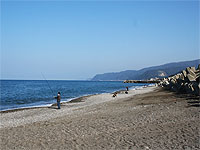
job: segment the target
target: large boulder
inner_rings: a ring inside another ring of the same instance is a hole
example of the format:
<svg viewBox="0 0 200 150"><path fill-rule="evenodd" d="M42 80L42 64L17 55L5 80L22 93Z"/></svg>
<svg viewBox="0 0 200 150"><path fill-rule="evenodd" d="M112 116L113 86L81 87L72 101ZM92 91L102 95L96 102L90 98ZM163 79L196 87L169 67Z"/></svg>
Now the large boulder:
<svg viewBox="0 0 200 150"><path fill-rule="evenodd" d="M187 73L184 69L182 72L182 73L184 77L187 77Z"/></svg>
<svg viewBox="0 0 200 150"><path fill-rule="evenodd" d="M181 73L178 80L184 81L185 77L184 77L183 73Z"/></svg>
<svg viewBox="0 0 200 150"><path fill-rule="evenodd" d="M199 83L200 81L200 77L199 75L196 79L196 82Z"/></svg>
<svg viewBox="0 0 200 150"><path fill-rule="evenodd" d="M190 67L190 70L194 72L194 74L197 70L196 71L195 67Z"/></svg>
<svg viewBox="0 0 200 150"><path fill-rule="evenodd" d="M200 63L197 68L197 70L200 70Z"/></svg>
<svg viewBox="0 0 200 150"><path fill-rule="evenodd" d="M190 82L196 81L196 76L190 75L192 74L187 74L187 75L186 79Z"/></svg>
<svg viewBox="0 0 200 150"><path fill-rule="evenodd" d="M198 95L200 95L200 83L194 82L192 84L192 88L194 89L193 94Z"/></svg>
<svg viewBox="0 0 200 150"><path fill-rule="evenodd" d="M169 81L174 85L177 83L176 79L174 78Z"/></svg>
<svg viewBox="0 0 200 150"><path fill-rule="evenodd" d="M186 69L187 75L190 74L191 76L196 77L196 76L195 72L196 72L195 67L193 70L192 67L187 67ZM193 71L194 69L195 71Z"/></svg>
<svg viewBox="0 0 200 150"><path fill-rule="evenodd" d="M193 94L194 93L194 89L191 83L186 83L185 85L185 89L187 93L189 93Z"/></svg>

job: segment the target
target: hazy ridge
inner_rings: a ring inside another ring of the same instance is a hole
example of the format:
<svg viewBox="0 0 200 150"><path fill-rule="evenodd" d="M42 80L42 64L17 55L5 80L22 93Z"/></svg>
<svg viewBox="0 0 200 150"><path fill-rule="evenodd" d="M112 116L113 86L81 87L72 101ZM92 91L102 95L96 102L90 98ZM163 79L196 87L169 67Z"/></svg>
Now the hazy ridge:
<svg viewBox="0 0 200 150"><path fill-rule="evenodd" d="M106 80L128 80L132 79L133 80L137 80L148 79L157 77L160 78L167 77L171 75L175 74L183 70L187 67L193 66L197 67L198 64L200 64L200 59L196 59L198 60L186 61L169 63L162 65L150 67L145 68L138 70L129 70L118 72L108 73L98 74L94 76L91 80L93 81Z"/></svg>

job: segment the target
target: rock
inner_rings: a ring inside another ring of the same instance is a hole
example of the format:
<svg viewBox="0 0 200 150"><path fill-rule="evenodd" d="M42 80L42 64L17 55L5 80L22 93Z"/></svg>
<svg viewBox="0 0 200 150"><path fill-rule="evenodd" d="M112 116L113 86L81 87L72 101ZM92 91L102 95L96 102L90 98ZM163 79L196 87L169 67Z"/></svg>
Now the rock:
<svg viewBox="0 0 200 150"><path fill-rule="evenodd" d="M180 74L178 74L174 76L176 78L174 79L179 79L180 78Z"/></svg>
<svg viewBox="0 0 200 150"><path fill-rule="evenodd" d="M182 72L179 77L179 81L180 80L184 81L184 76Z"/></svg>
<svg viewBox="0 0 200 150"><path fill-rule="evenodd" d="M158 84L165 88L175 92L184 93L193 94L199 96L200 90L200 66L199 64L197 69L194 68L196 67L187 67L185 71L184 69L182 72L170 77L166 78L165 78Z"/></svg>
<svg viewBox="0 0 200 150"><path fill-rule="evenodd" d="M200 83L194 82L193 81L192 85L191 85L194 90L193 93L196 95L200 95Z"/></svg>
<svg viewBox="0 0 200 150"><path fill-rule="evenodd" d="M200 81L200 77L199 75L196 79L196 82L199 83Z"/></svg>
<svg viewBox="0 0 200 150"><path fill-rule="evenodd" d="M196 70L195 67L190 67L190 70L194 72L198 71Z"/></svg>
<svg viewBox="0 0 200 150"><path fill-rule="evenodd" d="M176 84L177 92L181 92L182 91L182 87L183 83L178 83Z"/></svg>
<svg viewBox="0 0 200 150"><path fill-rule="evenodd" d="M187 73L184 69L182 72L182 73L184 77L187 77Z"/></svg>
<svg viewBox="0 0 200 150"><path fill-rule="evenodd" d="M188 82L196 81L196 76L192 76L191 74L187 74L187 77L186 78L190 81Z"/></svg>
<svg viewBox="0 0 200 150"><path fill-rule="evenodd" d="M197 70L200 70L200 63L197 68Z"/></svg>
<svg viewBox="0 0 200 150"><path fill-rule="evenodd" d="M196 78L200 77L200 72L198 70L196 73Z"/></svg>
<svg viewBox="0 0 200 150"><path fill-rule="evenodd" d="M194 93L194 88L193 88L191 83L187 84L186 83L185 89L186 87L186 91L189 95L189 93Z"/></svg>
<svg viewBox="0 0 200 150"><path fill-rule="evenodd" d="M178 90L176 86L172 86L170 90L174 92L178 92Z"/></svg>
<svg viewBox="0 0 200 150"><path fill-rule="evenodd" d="M196 76L195 72L190 68L192 67L187 67L186 69L187 75L190 74L192 76L196 77Z"/></svg>

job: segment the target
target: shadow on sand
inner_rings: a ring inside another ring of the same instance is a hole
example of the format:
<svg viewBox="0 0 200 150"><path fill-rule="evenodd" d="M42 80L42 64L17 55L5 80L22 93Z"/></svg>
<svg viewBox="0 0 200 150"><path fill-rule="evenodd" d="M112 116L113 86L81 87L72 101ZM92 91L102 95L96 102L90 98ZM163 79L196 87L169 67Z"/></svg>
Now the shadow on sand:
<svg viewBox="0 0 200 150"><path fill-rule="evenodd" d="M58 108L54 106L50 106L47 108L52 109L58 109Z"/></svg>
<svg viewBox="0 0 200 150"><path fill-rule="evenodd" d="M191 95L187 95L186 99L189 106L190 107L200 107L200 96Z"/></svg>
<svg viewBox="0 0 200 150"><path fill-rule="evenodd" d="M188 107L200 107L200 96L193 95L189 94L179 94L181 93L177 94L177 96L180 98L184 98L182 97L186 98L188 105Z"/></svg>

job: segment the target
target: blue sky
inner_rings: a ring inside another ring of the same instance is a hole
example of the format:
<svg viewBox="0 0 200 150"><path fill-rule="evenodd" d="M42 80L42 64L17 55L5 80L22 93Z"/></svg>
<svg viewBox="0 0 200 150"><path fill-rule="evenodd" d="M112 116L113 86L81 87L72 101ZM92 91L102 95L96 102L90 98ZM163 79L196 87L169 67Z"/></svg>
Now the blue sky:
<svg viewBox="0 0 200 150"><path fill-rule="evenodd" d="M116 72L126 70L137 70L146 67L164 64L166 63L198 59L199 55L199 2L197 1L135 1L112 1L108 2L104 1L74 1L34 1L30 2L22 1L3 1L1 4L1 79L42 79L41 72L45 75L47 79L88 79L99 73L112 72Z"/></svg>

